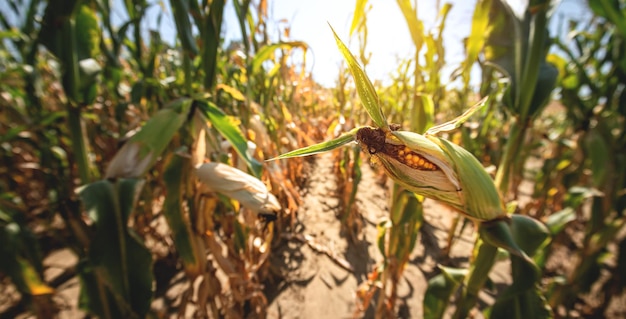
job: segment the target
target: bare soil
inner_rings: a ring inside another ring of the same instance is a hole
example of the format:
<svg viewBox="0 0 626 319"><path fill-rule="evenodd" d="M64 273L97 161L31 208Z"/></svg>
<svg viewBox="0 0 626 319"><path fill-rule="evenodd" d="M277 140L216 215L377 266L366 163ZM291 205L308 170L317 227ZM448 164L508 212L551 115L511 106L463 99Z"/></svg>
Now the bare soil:
<svg viewBox="0 0 626 319"><path fill-rule="evenodd" d="M362 166L362 177L356 203L362 218L362 231L354 241L342 231L338 216L339 200L336 195L336 181L332 169L333 163L331 154L317 155L310 163L308 183L303 186L303 202L298 212L298 226L295 233L287 234L275 239L274 251L269 259L271 277L264 284L269 306L267 318L298 318L302 319L333 318L373 317L375 304L366 309L361 309L356 293L358 288L367 281L368 275L382 258L375 244L377 235L376 225L386 217L389 205L389 186L367 163ZM422 304L428 280L438 273L437 264L466 268L474 241L473 225L464 228L463 233L458 235L448 257L445 253L449 231L456 213L434 201L426 200L425 205L425 222L421 229L418 243L411 256L399 285L396 314L398 318L422 318ZM52 251L45 259L45 281L55 283L56 291L54 299L60 309L57 318L83 318L87 315L78 309L79 284L73 270L77 262L76 258L67 248ZM173 265L156 264L155 272L169 273L170 278L168 287L157 287L157 295L152 305L154 312L163 318L175 318L177 313L176 305L180 300L181 293L187 286L183 274ZM5 277L0 283L0 318L28 318L33 317L18 303L19 295ZM495 292L483 292L477 309L481 309L492 303L497 292L511 282L508 262L500 260L490 274L490 278L495 284ZM611 310L607 315L611 318L625 318L626 298L622 293L619 298L614 298ZM565 259L570 258L565 247L561 256ZM182 313L184 317L191 316L192 311L188 309ZM482 318L480 312L476 311L473 318Z"/></svg>

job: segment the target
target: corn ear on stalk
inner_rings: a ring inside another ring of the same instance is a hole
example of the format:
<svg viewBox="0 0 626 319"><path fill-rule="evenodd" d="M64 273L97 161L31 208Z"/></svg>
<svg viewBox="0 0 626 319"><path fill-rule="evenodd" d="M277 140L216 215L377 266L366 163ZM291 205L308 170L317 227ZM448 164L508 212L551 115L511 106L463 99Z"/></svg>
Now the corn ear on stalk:
<svg viewBox="0 0 626 319"><path fill-rule="evenodd" d="M261 180L238 169L225 164L213 162L197 166L195 173L198 178L208 189L224 195L236 200L244 207L260 215L271 214L275 214L282 208L276 198L267 188Z"/></svg>
<svg viewBox="0 0 626 319"><path fill-rule="evenodd" d="M409 190L424 196L439 200L455 208L473 220L482 221L492 220L504 217L506 213L505 207L492 180L475 157L463 148L446 140L430 135L421 135L413 132L396 130L386 130L378 128L364 127L357 131L356 140L376 161L380 162L389 176L395 181Z"/></svg>

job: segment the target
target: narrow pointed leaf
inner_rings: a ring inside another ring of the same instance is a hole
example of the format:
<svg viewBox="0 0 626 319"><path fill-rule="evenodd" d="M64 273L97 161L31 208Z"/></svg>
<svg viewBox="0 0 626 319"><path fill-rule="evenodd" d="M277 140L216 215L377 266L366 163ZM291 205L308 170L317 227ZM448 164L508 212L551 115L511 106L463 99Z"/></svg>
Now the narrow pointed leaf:
<svg viewBox="0 0 626 319"><path fill-rule="evenodd" d="M451 297L461 284L468 273L468 269L451 268L440 266L442 273L431 278L428 282L428 287L425 293L423 305L424 309L423 317L426 319L431 319L442 318L449 303Z"/></svg>
<svg viewBox="0 0 626 319"><path fill-rule="evenodd" d="M149 169L154 165L178 130L187 119L189 110L191 105L191 100L183 99L172 103L169 107L159 111L142 127L140 131L131 137L118 152L107 168L106 174L106 178L119 178L140 177Z"/></svg>
<svg viewBox="0 0 626 319"><path fill-rule="evenodd" d="M281 42L265 46L260 49L254 56L252 63L252 72L255 73L259 72L264 62L272 58L276 50L283 49L287 49L300 48L306 51L308 47L306 43L301 41L293 41L291 42Z"/></svg>
<svg viewBox="0 0 626 319"><path fill-rule="evenodd" d="M367 2L367 0L357 0L350 29L349 34L351 36L365 15L365 9Z"/></svg>
<svg viewBox="0 0 626 319"><path fill-rule="evenodd" d="M419 52L423 44L423 39L425 38L424 31L424 27L422 21L417 17L417 13L412 4L410 0L397 0L397 4L401 10L407 24L414 44L418 52Z"/></svg>
<svg viewBox="0 0 626 319"><path fill-rule="evenodd" d="M474 114L484 106L488 103L489 97L485 97L468 109L462 114L456 118L452 120L435 126L430 128L426 133L427 134L434 135L441 132L447 132L455 129L459 127L466 121Z"/></svg>
<svg viewBox="0 0 626 319"><path fill-rule="evenodd" d="M89 248L88 257L89 266L94 268L96 276L103 276L99 279L106 281L108 289L115 297L120 309L131 312L141 317L145 316L149 309L152 296L152 260L151 253L136 234L127 227L128 219L136 204L143 181L136 179L119 179L114 182L104 180L87 185L79 190L79 194L89 217L93 220L96 231ZM124 317L130 317L131 313L124 313Z"/></svg>
<svg viewBox="0 0 626 319"><path fill-rule="evenodd" d="M378 96L373 85L363 70L349 50L337 35L331 25L332 31L339 49L343 56L354 78L358 93L362 103L366 110L377 127L383 128L388 131L388 124L382 110Z"/></svg>
<svg viewBox="0 0 626 319"><path fill-rule="evenodd" d="M194 247L195 243L190 225L183 207L183 197L182 190L186 187L185 183L189 178L189 172L191 169L191 161L187 158L172 154L167 161L165 170L163 174L163 179L165 183L167 195L163 204L163 213L171 231L174 244L187 273L190 274L200 274L202 270L200 259L203 256L196 256L194 252L199 251Z"/></svg>
<svg viewBox="0 0 626 319"><path fill-rule="evenodd" d="M277 157L268 160L268 161L287 158L307 156L321 153L329 151L335 149L344 145L351 142L355 141L356 132L357 132L359 128L355 128L350 131L332 140L320 143L306 147L295 150L281 155Z"/></svg>
<svg viewBox="0 0 626 319"><path fill-rule="evenodd" d="M208 101L198 100L197 103L200 108L209 121L213 126L225 139L229 141L237 153L246 163L248 167L257 178L261 175L262 165L248 153L248 148L246 139L238 126L233 121L233 120L224 113L214 104Z"/></svg>

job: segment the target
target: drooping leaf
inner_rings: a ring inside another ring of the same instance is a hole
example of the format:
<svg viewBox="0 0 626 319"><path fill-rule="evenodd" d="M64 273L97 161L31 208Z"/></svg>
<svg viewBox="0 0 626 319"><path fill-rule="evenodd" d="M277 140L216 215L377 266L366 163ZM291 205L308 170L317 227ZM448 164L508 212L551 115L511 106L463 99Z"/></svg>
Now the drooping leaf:
<svg viewBox="0 0 626 319"><path fill-rule="evenodd" d="M461 73L463 77L464 84L466 87L469 83L471 68L478 59L478 57L485 43L486 38L485 33L489 24L489 10L492 0L479 0L476 5L472 19L471 30L466 45L467 56L463 64Z"/></svg>
<svg viewBox="0 0 626 319"><path fill-rule="evenodd" d="M426 319L435 319L442 318L449 303L451 297L461 284L468 273L467 269L452 268L441 266L438 267L442 270L441 274L435 276L428 281L428 287L425 293L423 305L424 309L423 317Z"/></svg>
<svg viewBox="0 0 626 319"><path fill-rule="evenodd" d="M364 17L365 17L366 11L367 0L357 0L350 29L349 34L351 36L361 22Z"/></svg>
<svg viewBox="0 0 626 319"><path fill-rule="evenodd" d="M513 214L511 217L511 221L510 225L513 238L518 245L528 256L533 257L538 248L541 248L550 237L550 230L542 223L538 220L525 215Z"/></svg>
<svg viewBox="0 0 626 319"><path fill-rule="evenodd" d="M114 297L120 313L125 317L144 316L149 310L152 297L152 258L150 252L135 233L127 227L127 221L136 204L143 181L135 179L119 179L114 182L103 180L86 185L79 190L79 194L88 215L93 221L96 231L88 249L88 256L86 269L92 269L98 281L106 283L106 287Z"/></svg>
<svg viewBox="0 0 626 319"><path fill-rule="evenodd" d="M384 130L389 131L389 127L386 119L382 111L379 98L373 85L353 55L337 35L331 25L332 31L339 49L343 56L354 78L358 94L364 107L377 127L383 128Z"/></svg>
<svg viewBox="0 0 626 319"><path fill-rule="evenodd" d="M184 0L180 1L173 1L171 4L172 13L176 27L178 35L178 39L180 39L182 47L186 52L191 53L195 55L199 52L198 48L194 39L193 31L189 15L190 10L189 5L189 1Z"/></svg>
<svg viewBox="0 0 626 319"><path fill-rule="evenodd" d="M565 227L568 223L576 219L576 211L570 207L566 207L560 211L554 213L549 216L546 221L546 225L550 231L551 235L554 236L560 233Z"/></svg>
<svg viewBox="0 0 626 319"><path fill-rule="evenodd" d="M51 294L55 291L45 283L42 277L43 267L41 263L42 258L36 238L27 226L20 213L12 214L5 212L3 207L0 207L0 243L0 271L10 277L20 293L28 295L29 297L47 294Z"/></svg>
<svg viewBox="0 0 626 319"><path fill-rule="evenodd" d="M200 259L204 256L196 256L194 252L199 251L193 246L197 243L193 240L193 235L190 224L183 209L183 195L182 191L186 186L186 181L189 179L192 168L190 159L174 154L169 154L163 174L163 179L165 183L167 195L163 204L163 212L172 234L174 244L186 270L187 274L191 274L199 275L203 270L203 264Z"/></svg>
<svg viewBox="0 0 626 319"><path fill-rule="evenodd" d="M265 46L260 49L255 55L252 62L252 69L253 73L259 72L264 62L272 58L276 50L282 49L286 49L301 48L305 50L309 47L305 42L299 41L293 41L291 42L281 42Z"/></svg>
<svg viewBox="0 0 626 319"><path fill-rule="evenodd" d="M245 162L248 167L257 178L261 175L262 165L248 153L248 145L246 140L238 125L228 116L223 112L214 104L208 101L202 100L196 100L197 105L213 126L233 147L237 153Z"/></svg>
<svg viewBox="0 0 626 319"><path fill-rule="evenodd" d="M526 260L530 264L534 264L525 251L523 251L515 240L513 236L512 228L506 220L501 219L488 222L482 223L480 229L480 237L486 242L492 245L503 249L514 255ZM539 270L537 268L537 274L539 274Z"/></svg>
<svg viewBox="0 0 626 319"><path fill-rule="evenodd" d="M397 0L396 2L400 8L406 22L408 26L412 40L417 52L421 50L424 40L425 36L424 31L424 27L422 21L418 17L417 12L417 8L414 8L410 0Z"/></svg>
<svg viewBox="0 0 626 319"><path fill-rule="evenodd" d="M503 220L481 226L481 238L486 240L506 250L510 253L513 282L498 298L491 311L490 318L551 318L552 312L538 286L538 281L540 277L540 271L529 256L533 256L549 237L549 231L547 227L535 219L525 216L516 214L511 216L510 224Z"/></svg>
<svg viewBox="0 0 626 319"><path fill-rule="evenodd" d="M129 140L118 152L107 168L106 174L106 178L125 177L139 177L146 173L148 169L154 165L173 137L178 130L186 120L191 106L191 100L187 99L183 99L175 102L169 107L159 111L134 135Z"/></svg>
<svg viewBox="0 0 626 319"><path fill-rule="evenodd" d="M426 134L434 135L441 132L448 132L453 130L461 126L465 122L474 114L485 106L489 100L489 97L485 97L471 107L467 109L464 113L452 120L432 127L426 131Z"/></svg>
<svg viewBox="0 0 626 319"><path fill-rule="evenodd" d="M344 145L351 142L355 141L356 132L360 129L359 128L355 128L350 131L345 133L338 137L332 140L320 143L302 148L289 152L268 160L268 161L296 157L308 156L325 152L335 149Z"/></svg>

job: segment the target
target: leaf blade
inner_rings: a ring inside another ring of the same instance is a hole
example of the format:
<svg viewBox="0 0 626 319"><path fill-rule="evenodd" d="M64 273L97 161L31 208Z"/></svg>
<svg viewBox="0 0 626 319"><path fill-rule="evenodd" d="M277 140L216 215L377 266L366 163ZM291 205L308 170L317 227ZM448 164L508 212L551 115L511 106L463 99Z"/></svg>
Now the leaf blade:
<svg viewBox="0 0 626 319"><path fill-rule="evenodd" d="M338 36L332 26L330 26L336 41L337 45L345 60L354 78L358 93L362 103L366 110L377 127L383 128L384 130L389 131L389 127L380 105L380 101L373 85L361 67L356 60L356 59Z"/></svg>
<svg viewBox="0 0 626 319"><path fill-rule="evenodd" d="M229 141L240 157L245 161L247 166L253 173L255 177L261 176L262 164L248 154L248 148L246 139L238 126L234 124L232 120L214 104L211 102L203 100L198 100L196 101L206 117L220 134Z"/></svg>
<svg viewBox="0 0 626 319"><path fill-rule="evenodd" d="M426 132L426 134L433 135L442 132L446 132L451 131L459 127L466 121L475 113L481 109L491 99L487 96L472 106L459 116L452 120L432 127Z"/></svg>
<svg viewBox="0 0 626 319"><path fill-rule="evenodd" d="M355 140L356 132L361 128L355 128L350 131L332 140L323 142L289 152L268 160L266 161L270 161L289 158L306 156L313 155L329 151L337 148L342 146Z"/></svg>

